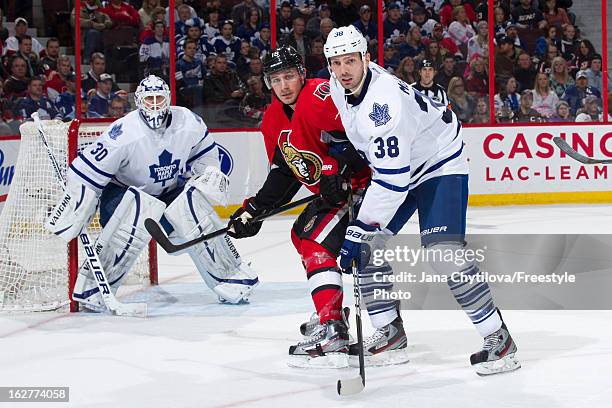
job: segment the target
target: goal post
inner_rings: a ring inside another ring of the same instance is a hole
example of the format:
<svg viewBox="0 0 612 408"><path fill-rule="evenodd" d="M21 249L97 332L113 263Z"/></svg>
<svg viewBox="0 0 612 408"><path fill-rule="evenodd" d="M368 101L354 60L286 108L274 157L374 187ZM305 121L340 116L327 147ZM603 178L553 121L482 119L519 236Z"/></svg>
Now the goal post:
<svg viewBox="0 0 612 408"><path fill-rule="evenodd" d="M26 122L20 128L21 137L20 148L12 184L3 210L0 216L0 311L38 311L55 310L69 306L70 311L78 311L78 303L71 300L70 296L79 268L85 257L82 247L75 238L67 246L64 241L45 230L44 221L63 192L55 177L52 166L34 123ZM71 122L43 121L49 144L65 176L70 163L102 133L112 120L82 122L75 120ZM127 284L157 284L157 263L156 244L151 242L130 271ZM88 230L95 239L101 230L96 214Z"/></svg>

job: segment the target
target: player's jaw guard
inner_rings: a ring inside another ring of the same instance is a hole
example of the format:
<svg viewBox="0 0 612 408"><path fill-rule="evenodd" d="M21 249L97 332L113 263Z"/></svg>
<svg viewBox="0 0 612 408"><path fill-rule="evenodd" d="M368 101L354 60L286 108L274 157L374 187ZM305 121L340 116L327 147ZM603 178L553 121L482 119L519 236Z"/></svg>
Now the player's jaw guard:
<svg viewBox="0 0 612 408"><path fill-rule="evenodd" d="M154 75L150 75L141 81L135 93L135 100L141 117L150 129L158 129L162 127L168 116L170 108L170 91L167 84L160 78Z"/></svg>

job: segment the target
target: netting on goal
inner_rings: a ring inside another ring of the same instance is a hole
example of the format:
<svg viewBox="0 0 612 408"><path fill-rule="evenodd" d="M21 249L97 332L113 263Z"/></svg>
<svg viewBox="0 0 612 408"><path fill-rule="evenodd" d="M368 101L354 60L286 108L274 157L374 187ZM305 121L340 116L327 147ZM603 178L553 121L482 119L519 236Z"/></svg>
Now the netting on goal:
<svg viewBox="0 0 612 408"><path fill-rule="evenodd" d="M44 222L62 193L62 189L56 177L45 147L42 142L35 124L28 121L20 127L21 138L19 154L11 187L3 210L0 216L0 311L42 311L59 309L70 304L69 293L81 260L85 259L82 246L74 241L68 245L45 229ZM65 176L69 161L75 157L78 151L87 148L106 127L107 123L81 124L75 121L68 123L56 121L44 121L44 130L51 149ZM130 273L129 283L155 282L157 278L155 258L149 249L154 249L151 245L141 256ZM93 238L97 237L101 229L97 215L88 230ZM74 302L70 309L76 310Z"/></svg>

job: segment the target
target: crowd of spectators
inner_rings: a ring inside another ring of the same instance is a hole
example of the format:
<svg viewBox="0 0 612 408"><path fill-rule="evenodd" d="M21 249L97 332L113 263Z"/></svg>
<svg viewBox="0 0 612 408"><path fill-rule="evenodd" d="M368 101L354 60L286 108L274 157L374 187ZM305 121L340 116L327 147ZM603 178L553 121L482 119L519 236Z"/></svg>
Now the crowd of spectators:
<svg viewBox="0 0 612 408"><path fill-rule="evenodd" d="M494 49L490 56L486 0L383 0L383 37L379 44L376 0L278 0L276 4L276 43L291 45L303 56L308 77L330 78L322 48L332 28L352 24L366 36L372 59L406 82L411 84L419 81L419 63L425 59L434 63L436 83L446 90L451 107L465 123L486 123L490 122L489 81L493 81L494 118L499 122L585 121L602 119L602 99L612 88L603 90L602 57L588 38L583 38L572 8L572 0L494 0ZM174 10L169 9L167 0L80 0L81 62L59 52L69 46L52 37L40 43L23 17L14 19L14 33L0 25L0 88L3 119L14 128L36 110L44 117L70 120L75 114L76 87L75 63L82 65L82 111L88 117L118 117L130 110L134 85L145 75L154 74L176 82L177 102L204 116L212 127L255 127L272 97L263 80L262 62L271 49L270 0L176 0ZM170 79L170 40L175 44L175 77ZM174 38L170 38L170 13L174 14ZM383 61L377 61L379 45L383 49ZM76 25L76 9L72 9L71 24ZM493 58L494 72L489 74L489 58Z"/></svg>
<svg viewBox="0 0 612 408"><path fill-rule="evenodd" d="M384 66L408 83L418 82L419 78L416 66L424 59L434 62L437 71L436 82L446 90L452 108L465 123L489 123L489 78L494 79L494 115L497 122L533 122L601 120L602 96L612 89L612 80L608 90L603 90L602 58L589 39L582 38L572 9L572 0L494 0L494 74L489 76L489 30L487 20L487 2L479 0L410 0L406 1L385 1L384 20Z"/></svg>
<svg viewBox="0 0 612 408"><path fill-rule="evenodd" d="M579 122L603 120L602 99L612 88L610 83L607 90L603 89L602 57L589 39L583 37L572 8L572 0L521 0L517 2L496 1L495 6L495 50L494 54L495 102L495 117L498 122Z"/></svg>

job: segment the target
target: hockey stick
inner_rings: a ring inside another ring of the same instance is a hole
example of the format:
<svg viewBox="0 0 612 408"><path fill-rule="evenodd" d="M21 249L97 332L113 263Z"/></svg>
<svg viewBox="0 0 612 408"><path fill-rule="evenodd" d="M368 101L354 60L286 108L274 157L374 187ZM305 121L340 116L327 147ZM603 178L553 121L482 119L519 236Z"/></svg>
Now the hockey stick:
<svg viewBox="0 0 612 408"><path fill-rule="evenodd" d="M357 261L358 260L354 259L351 262L351 270L353 278L355 305L355 311L358 349L359 367L359 376L354 378L344 380L340 379L337 382L337 391L339 395L345 396L360 393L365 387L365 368L364 355L361 310L361 294L359 284ZM354 212L352 198L352 194L349 194L348 208L349 212L349 218L352 222L354 219Z"/></svg>
<svg viewBox="0 0 612 408"><path fill-rule="evenodd" d="M118 301L112 292L109 282L97 253L94 247L94 242L87 232L87 227L84 227L84 231L79 234L79 238L83 245L87 258L90 270L94 276L101 295L105 304L111 313L122 316L146 317L147 305L144 303L137 303L125 304ZM42 122L37 112L34 112L31 116L37 126L40 137L47 151L48 156L53 166L56 177L63 190L66 188L66 182L59 165L49 145L45 135Z"/></svg>
<svg viewBox="0 0 612 408"><path fill-rule="evenodd" d="M168 254L179 252L199 243L227 233L229 228L225 227L221 229L180 244L173 244L168 237L160 224L156 221L150 218L147 218L144 223L145 227L150 234ZM257 222L299 206L310 202L319 197L319 195L315 194L287 204L272 210L264 214L257 216L248 222Z"/></svg>
<svg viewBox="0 0 612 408"><path fill-rule="evenodd" d="M575 150L562 138L557 136L553 138L554 143L565 153L573 159L585 164L608 164L612 163L612 159L603 159L591 158L583 155L579 153Z"/></svg>

